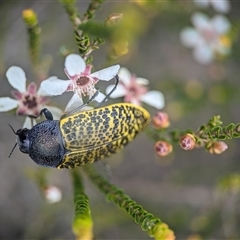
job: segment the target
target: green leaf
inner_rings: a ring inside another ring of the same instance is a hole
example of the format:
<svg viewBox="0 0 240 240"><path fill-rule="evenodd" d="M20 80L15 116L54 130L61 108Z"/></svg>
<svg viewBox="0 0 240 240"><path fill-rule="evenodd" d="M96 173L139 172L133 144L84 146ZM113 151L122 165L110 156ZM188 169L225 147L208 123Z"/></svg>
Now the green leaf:
<svg viewBox="0 0 240 240"><path fill-rule="evenodd" d="M110 34L111 36L112 28L107 27L105 26L101 23L93 22L94 21L89 21L85 23L83 23L79 26L79 30L82 30L83 32L95 37L104 38L109 38Z"/></svg>
<svg viewBox="0 0 240 240"><path fill-rule="evenodd" d="M76 236L77 239L91 239L93 238L92 227L93 229L93 224L91 216L91 213L89 205L89 200L87 196L84 192L84 190L80 174L76 170L72 170L73 185L74 191L75 214L72 226L73 231Z"/></svg>

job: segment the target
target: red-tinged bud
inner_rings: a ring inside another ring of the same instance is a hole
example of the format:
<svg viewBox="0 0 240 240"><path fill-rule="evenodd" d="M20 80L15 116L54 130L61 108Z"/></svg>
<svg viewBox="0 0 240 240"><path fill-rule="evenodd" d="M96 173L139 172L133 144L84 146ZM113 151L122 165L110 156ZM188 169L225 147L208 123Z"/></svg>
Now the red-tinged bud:
<svg viewBox="0 0 240 240"><path fill-rule="evenodd" d="M163 157L166 156L171 153L173 148L171 144L165 141L157 141L154 146L154 149L155 151L158 155Z"/></svg>
<svg viewBox="0 0 240 240"><path fill-rule="evenodd" d="M105 24L108 26L113 26L117 24L121 21L123 17L123 13L112 13L112 14L108 16L109 17L105 20Z"/></svg>
<svg viewBox="0 0 240 240"><path fill-rule="evenodd" d="M220 154L224 152L226 149L227 151L228 146L225 142L221 141L216 141L218 142L212 142L212 144L208 147L208 151L212 154Z"/></svg>
<svg viewBox="0 0 240 240"><path fill-rule="evenodd" d="M153 126L157 129L166 128L170 125L169 118L168 114L164 112L158 112L153 116L152 120Z"/></svg>
<svg viewBox="0 0 240 240"><path fill-rule="evenodd" d="M182 136L181 137L179 141L179 143L182 149L186 150L190 150L194 149L195 145L196 147L196 142L194 136L191 134L186 134Z"/></svg>

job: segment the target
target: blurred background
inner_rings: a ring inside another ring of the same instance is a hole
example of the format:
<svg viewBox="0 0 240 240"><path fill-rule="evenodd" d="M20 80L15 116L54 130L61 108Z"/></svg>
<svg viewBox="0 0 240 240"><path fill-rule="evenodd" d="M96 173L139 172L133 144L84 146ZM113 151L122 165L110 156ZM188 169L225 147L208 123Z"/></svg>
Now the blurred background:
<svg viewBox="0 0 240 240"><path fill-rule="evenodd" d="M240 67L239 20L240 2L230 1L231 9L223 15L231 22L231 53L226 57L220 57L210 63L204 65L194 60L191 49L182 45L180 39L182 29L192 26L191 17L195 12L201 12L211 17L218 14L211 5L205 9L200 9L192 1L146 1L106 1L96 13L96 20L104 21L111 13L123 13L127 23L126 31L130 32L127 51L120 52L121 57L107 64L119 64L138 76L149 79L151 89L160 91L165 95L166 104L163 110L169 114L171 123L170 128L184 130L191 129L195 130L215 115L220 115L225 125L240 122L239 104L240 100ZM220 155L212 155L202 148L186 152L176 145L172 154L164 158L157 156L153 149L154 142L142 133L119 154L107 159L112 171L112 182L121 188L148 211L158 217L173 230L178 239L240 239L240 163L239 140L226 141L229 149ZM24 117L15 117L15 111L0 114L0 235L0 239L74 239L71 227L74 211L70 170L45 169L38 166L27 156L16 149L10 159L8 156L15 142L15 137L8 125L12 125L15 130L21 128L24 121ZM59 51L65 46L72 51L77 52L72 25L60 3L53 1L0 1L0 15L2 20L0 24L0 80L1 84L0 97L10 96L12 88L9 84L5 74L8 68L13 65L20 66L26 73L29 82L34 81L34 77L29 56L28 47L27 30L22 18L22 11L30 7L37 13L42 33L42 55L52 64L47 75L67 79L63 70L64 60ZM94 223L95 239L150 239L124 212L118 209L112 204L105 201L104 195L84 176L86 191L89 197ZM37 179L40 174L46 174L48 183L56 186L61 189L63 196L60 202L53 204L48 204L39 188ZM99 69L106 64L107 57L112 50L110 41L94 52L94 68ZM64 108L72 94L65 94L61 96L52 98L52 105ZM85 12L90 1L77 1L80 14ZM105 175L103 164L95 163L96 168ZM144 105L153 115L157 110Z"/></svg>

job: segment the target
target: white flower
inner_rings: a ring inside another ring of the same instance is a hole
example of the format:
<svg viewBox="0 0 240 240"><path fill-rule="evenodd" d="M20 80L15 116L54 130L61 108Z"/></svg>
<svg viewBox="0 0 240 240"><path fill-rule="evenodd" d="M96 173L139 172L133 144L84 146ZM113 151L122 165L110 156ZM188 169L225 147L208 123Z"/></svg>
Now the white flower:
<svg viewBox="0 0 240 240"><path fill-rule="evenodd" d="M61 201L62 197L62 193L60 189L54 186L49 186L44 189L44 195L48 203L53 204L51 203L55 203Z"/></svg>
<svg viewBox="0 0 240 240"><path fill-rule="evenodd" d="M231 5L230 7L230 2L227 0L193 0L194 3L199 7L205 8L209 6L211 4L215 11L222 13L228 13L230 11Z"/></svg>
<svg viewBox="0 0 240 240"><path fill-rule="evenodd" d="M73 91L74 95L67 105L65 111L68 112L72 110L77 107L83 105L82 96L89 96L90 99L94 94L96 92L95 85L99 80L105 81L109 81L117 75L120 67L119 65L115 65L101 70L91 74L91 65L86 65L86 64L82 57L76 54L71 54L66 57L65 62L65 72L69 79L70 80L50 79L43 81L41 85L43 89L47 92L52 95L60 95L67 91ZM104 99L105 95L99 92L94 100L100 102Z"/></svg>
<svg viewBox="0 0 240 240"><path fill-rule="evenodd" d="M46 107L52 112L54 119L59 119L63 112L59 108L50 106L44 105L49 102L49 96L41 87L37 92L37 85L33 82L30 83L26 89L26 77L25 73L22 68L15 66L11 66L6 73L6 75L10 84L15 90L12 91L12 94L15 99L7 97L0 97L0 112L6 112L11 110L17 108L16 115L23 115L27 116L25 121L23 127L30 128L32 127L32 120L29 116L39 116L41 110ZM33 125L37 123L33 118ZM54 79L57 77L52 77L48 79Z"/></svg>
<svg viewBox="0 0 240 240"><path fill-rule="evenodd" d="M224 36L226 40L226 35L230 29L231 25L227 18L221 15L217 15L211 19L210 19L205 15L201 13L195 13L191 19L195 29L191 27L188 27L182 30L180 34L180 39L183 45L187 47L193 48L193 56L195 60L203 64L207 64L211 63L214 59L216 54L225 55L229 54L231 50L229 42L224 41Z"/></svg>
<svg viewBox="0 0 240 240"><path fill-rule="evenodd" d="M149 82L147 79L143 78L136 77L136 76L131 74L126 68L121 68L119 72L119 77L120 81L117 87L117 88L111 95L112 98L124 97L124 101L126 102L130 102L137 105L141 105L141 102L144 102L158 109L159 109L163 108L165 104L164 97L162 93L158 91L148 91L148 88L145 86L149 84ZM108 94L114 86L115 85L109 85L106 90Z"/></svg>

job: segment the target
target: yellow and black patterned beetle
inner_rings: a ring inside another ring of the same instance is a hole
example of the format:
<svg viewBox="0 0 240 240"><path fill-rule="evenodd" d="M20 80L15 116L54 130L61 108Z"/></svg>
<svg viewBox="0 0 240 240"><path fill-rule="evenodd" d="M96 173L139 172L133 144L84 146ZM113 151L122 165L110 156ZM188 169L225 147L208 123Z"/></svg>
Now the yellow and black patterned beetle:
<svg viewBox="0 0 240 240"><path fill-rule="evenodd" d="M14 132L17 136L17 143L21 152L28 154L33 161L42 166L48 167L65 168L72 168L90 163L108 157L122 149L128 143L133 140L136 135L150 122L150 114L144 108L128 103L119 103L91 110L63 115L60 120L53 120L52 115L46 108L42 110L47 120L41 122L37 124L30 129L24 128Z"/></svg>

